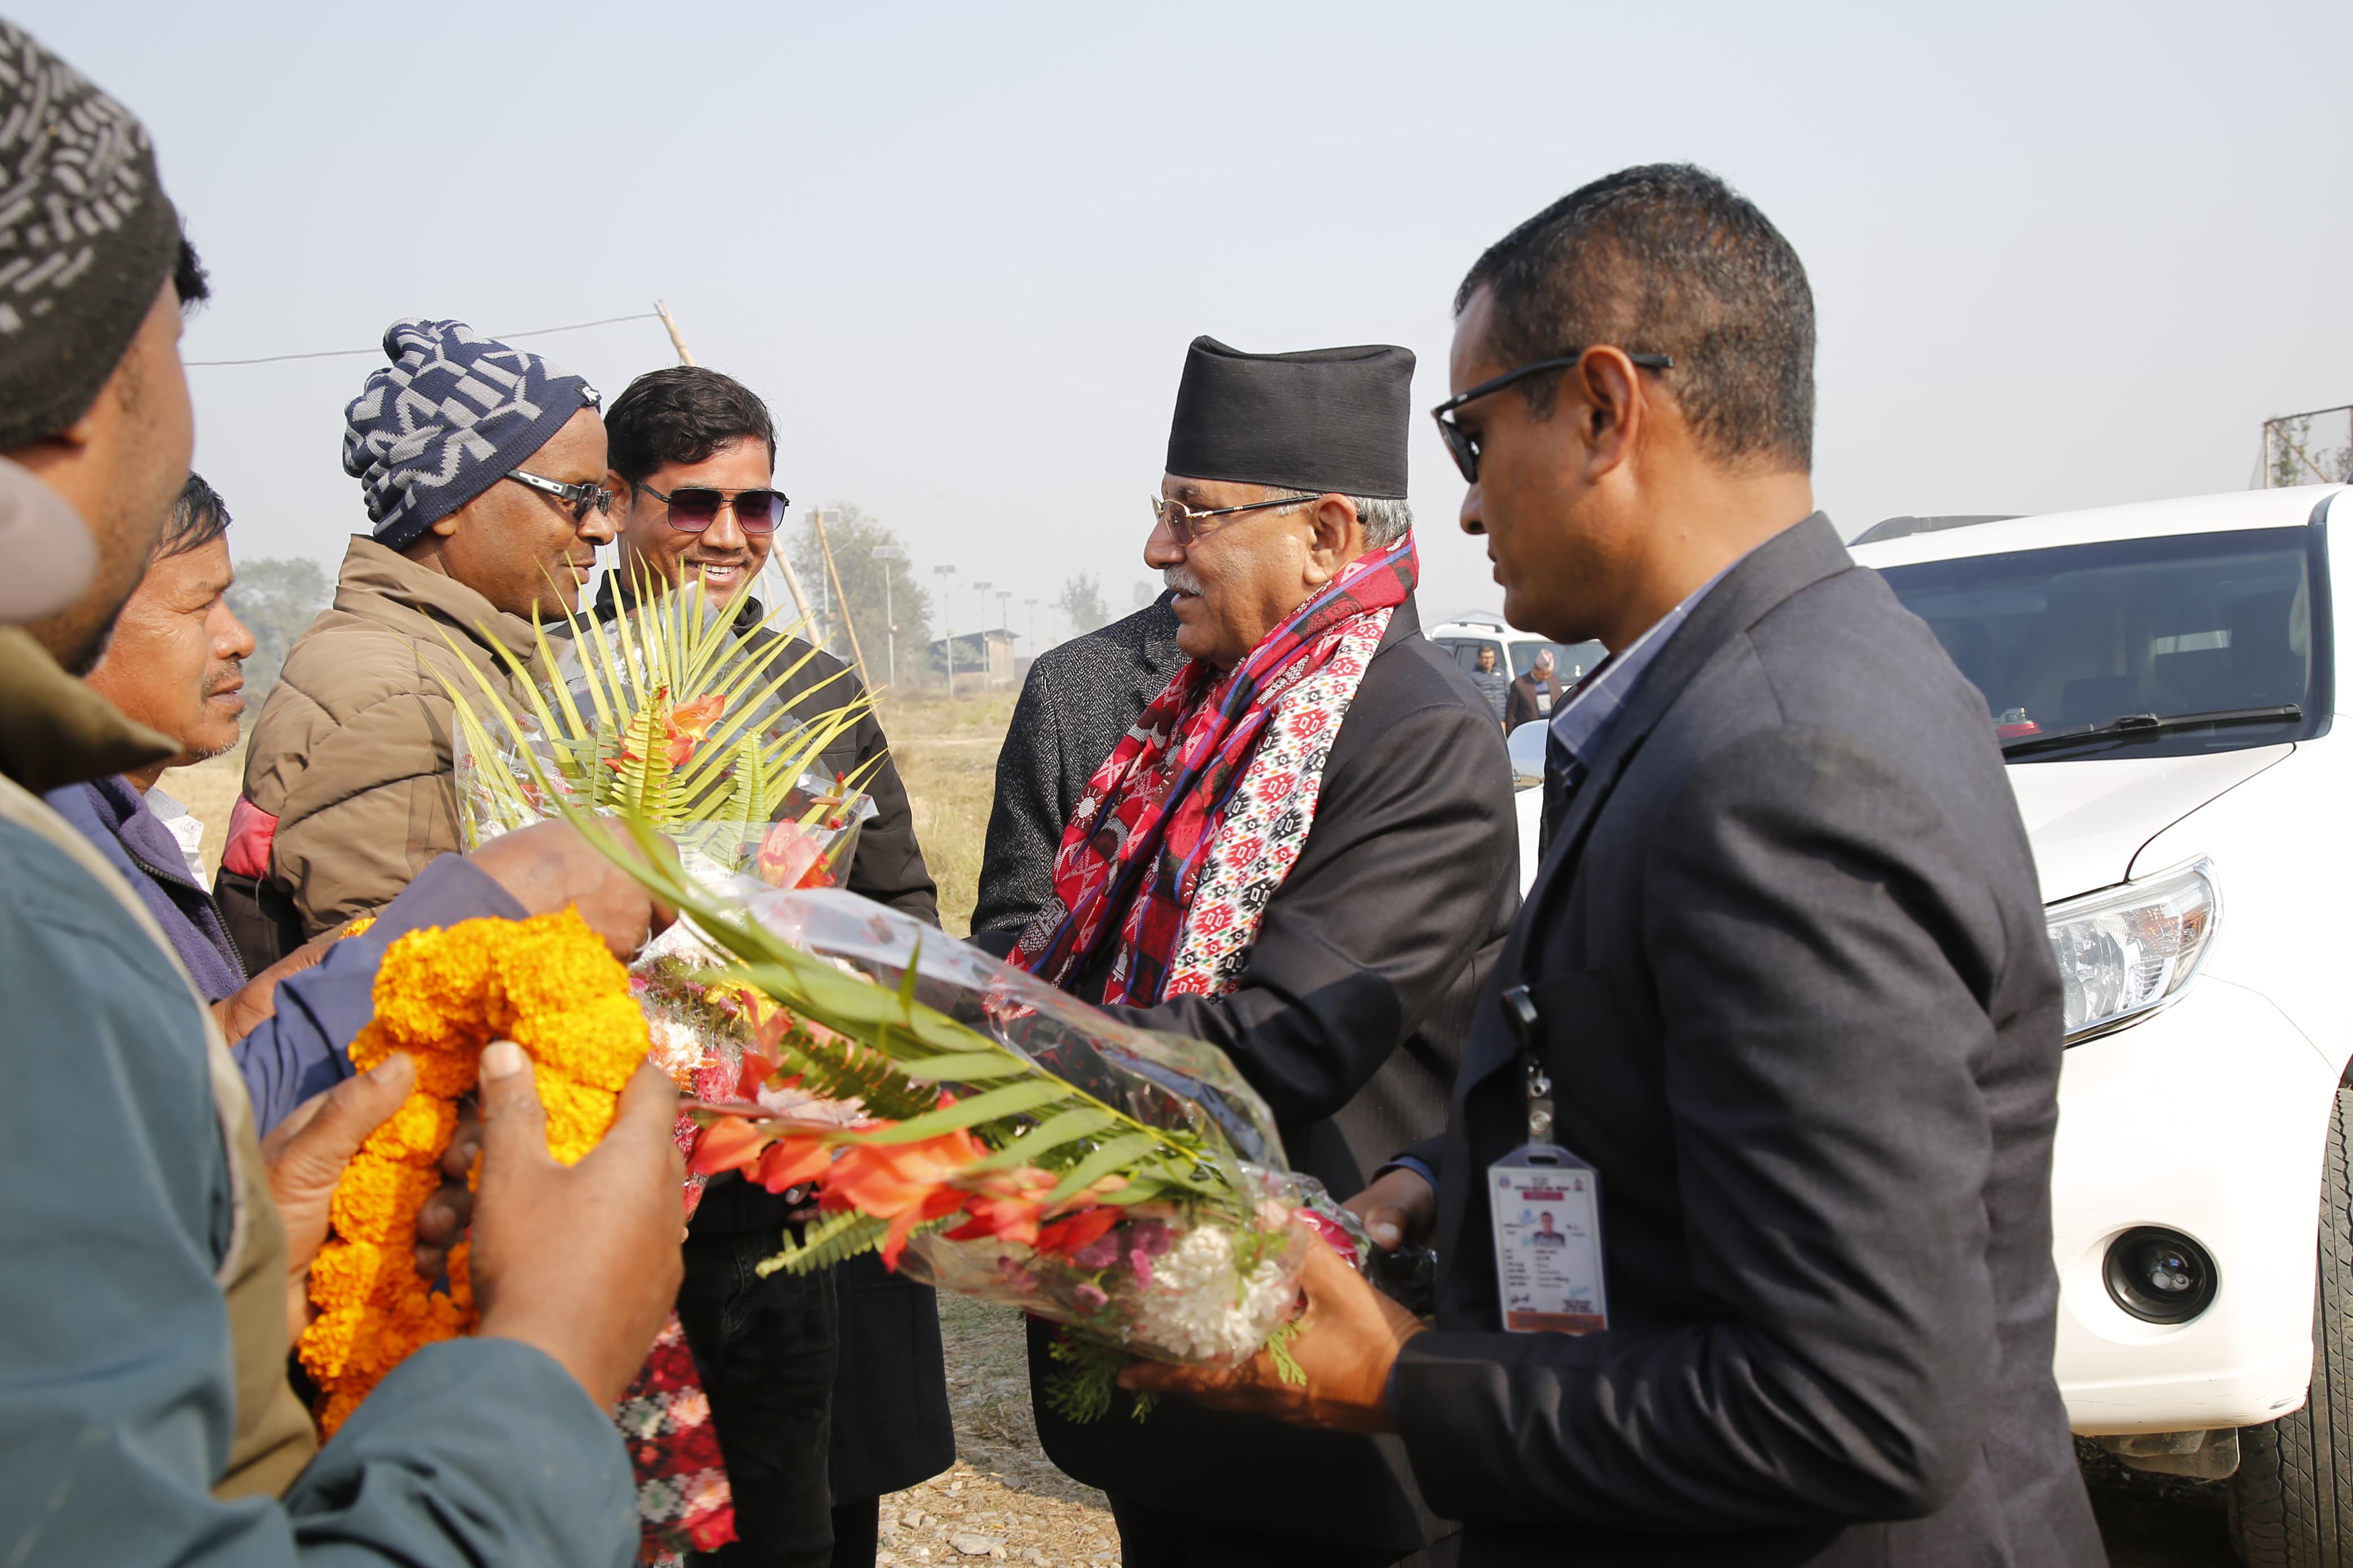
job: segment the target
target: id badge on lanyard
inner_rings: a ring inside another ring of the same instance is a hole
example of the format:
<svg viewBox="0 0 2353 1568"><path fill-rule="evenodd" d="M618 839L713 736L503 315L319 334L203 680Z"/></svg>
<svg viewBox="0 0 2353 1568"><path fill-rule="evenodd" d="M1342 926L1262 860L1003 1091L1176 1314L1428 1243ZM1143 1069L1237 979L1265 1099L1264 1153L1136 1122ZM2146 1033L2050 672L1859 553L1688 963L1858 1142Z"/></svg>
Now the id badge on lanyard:
<svg viewBox="0 0 2353 1568"><path fill-rule="evenodd" d="M1503 1325L1506 1331L1585 1333L1608 1328L1606 1284L1601 1249L1599 1174L1591 1165L1553 1142L1553 1087L1535 1049L1537 1013L1525 985L1510 987L1500 998L1506 1024L1518 1040L1527 1107L1529 1142L1494 1162L1486 1172Z"/></svg>

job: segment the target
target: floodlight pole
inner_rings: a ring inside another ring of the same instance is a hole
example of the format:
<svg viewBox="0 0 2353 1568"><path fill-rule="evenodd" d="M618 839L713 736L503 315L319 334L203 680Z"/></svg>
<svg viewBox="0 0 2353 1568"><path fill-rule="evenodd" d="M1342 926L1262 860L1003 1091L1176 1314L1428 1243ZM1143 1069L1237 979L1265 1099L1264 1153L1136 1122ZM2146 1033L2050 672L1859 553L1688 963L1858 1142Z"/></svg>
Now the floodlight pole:
<svg viewBox="0 0 2353 1568"><path fill-rule="evenodd" d="M1025 604L1029 610L1029 634L1033 645L1033 656L1036 639L1035 631L1035 611L1039 600L1033 597L1025 599Z"/></svg>
<svg viewBox="0 0 2353 1568"><path fill-rule="evenodd" d="M944 645L946 656L947 693L951 700L955 697L952 618L949 595L950 586L948 580L957 569L953 565L939 565L933 569L943 584L941 604L943 617Z"/></svg>
<svg viewBox="0 0 2353 1568"><path fill-rule="evenodd" d="M882 563L886 605L886 661L887 679L895 687L895 620L892 598L892 576L896 564L908 559L907 552L901 547L890 543L872 547L872 557Z"/></svg>
<svg viewBox="0 0 2353 1568"><path fill-rule="evenodd" d="M984 693L987 688L989 676L988 662L988 649L986 638L986 599L993 584L988 582L976 582L972 585L982 600L981 612L982 616L976 636L980 647L982 683Z"/></svg>

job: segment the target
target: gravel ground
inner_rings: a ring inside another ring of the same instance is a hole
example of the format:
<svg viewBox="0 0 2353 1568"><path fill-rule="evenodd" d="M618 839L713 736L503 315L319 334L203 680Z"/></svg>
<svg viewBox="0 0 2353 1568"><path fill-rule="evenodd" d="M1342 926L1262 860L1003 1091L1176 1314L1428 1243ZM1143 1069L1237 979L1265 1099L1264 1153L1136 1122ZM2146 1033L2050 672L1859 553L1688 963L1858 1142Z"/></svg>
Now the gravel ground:
<svg viewBox="0 0 2353 1568"><path fill-rule="evenodd" d="M1039 1447L1030 1411L1022 1316L1014 1310L944 1295L940 1303L959 1458L952 1470L926 1483L883 1498L880 1564L938 1563L981 1559L1048 1565L1118 1563L1118 1534L1102 1493L1071 1481L1051 1467Z"/></svg>

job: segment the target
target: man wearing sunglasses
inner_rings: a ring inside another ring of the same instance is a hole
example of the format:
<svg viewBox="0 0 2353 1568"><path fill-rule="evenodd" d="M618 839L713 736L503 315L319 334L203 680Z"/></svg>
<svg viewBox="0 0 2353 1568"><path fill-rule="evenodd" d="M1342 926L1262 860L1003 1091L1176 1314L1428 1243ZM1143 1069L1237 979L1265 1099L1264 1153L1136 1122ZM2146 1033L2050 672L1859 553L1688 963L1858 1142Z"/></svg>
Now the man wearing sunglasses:
<svg viewBox="0 0 2353 1568"><path fill-rule="evenodd" d="M528 701L496 651L501 647L528 661L536 652L533 626L575 608L599 545L613 537L599 396L580 376L452 321L401 320L385 333L386 360L346 409L343 466L361 484L373 532L351 539L332 604L292 647L250 735L242 796L233 813L217 893L253 973L304 941L389 902L436 857L460 847L450 736L454 713L441 679L472 689L471 666L515 705Z"/></svg>
<svg viewBox="0 0 2353 1568"><path fill-rule="evenodd" d="M884 1270L871 1254L815 1275L756 1272L803 1200L765 1191L732 1172L712 1179L691 1224L678 1310L706 1389L734 1499L738 1542L692 1562L722 1568L779 1568L871 1563L877 1542L878 1499L946 1469L955 1453L935 1300L931 1289ZM676 366L638 376L608 408L609 489L618 499L619 563L601 582L595 613L610 620L642 584L705 595L715 611L745 589L768 558L788 502L774 484L776 434L765 404L741 382L708 367ZM862 826L845 886L929 924L937 924L936 894L914 834L911 807L878 720L870 712L822 755L828 772L866 776L877 814ZM796 666L777 695L787 708L806 703L807 718L856 699L861 686L843 663L795 639L776 668ZM736 604L734 630L755 647L777 637L759 600L745 594Z"/></svg>
<svg viewBox="0 0 2353 1568"><path fill-rule="evenodd" d="M1419 567L1405 482L1412 354L1385 344L1260 355L1202 337L1189 348L1144 552L1169 587L1183 664L1095 764L1052 862L1047 902L1021 931L982 931L976 942L1124 1021L1216 1045L1266 1101L1292 1165L1347 1194L1398 1143L1436 1131L1480 980L1517 901L1510 776L1500 731L1454 661L1421 637L1412 593ZM1295 1432L1170 1400L1139 1425L1125 1407L1082 1426L1056 1410L1051 1327L1032 1322L1033 1406L1045 1451L1067 1473L1110 1494L1126 1563L1162 1568L1378 1568L1417 1552L1447 1528L1421 1508L1395 1439Z"/></svg>
<svg viewBox="0 0 2353 1568"><path fill-rule="evenodd" d="M1812 505L1814 303L1798 255L1758 209L1704 170L1660 164L1609 175L1567 196L1489 247L1460 287L1444 429L1468 485L1461 525L1486 541L1509 620L1564 644L1597 638L1611 654L1551 715L1547 850L1473 1023L1445 1131L1353 1201L1381 1246L1435 1234L1440 1276L1434 1329L1397 1310L1327 1254L1309 1258L1294 1386L1263 1353L1232 1375L1131 1368L1127 1380L1316 1427L1398 1433L1431 1504L1465 1523L1464 1567L1992 1563L2067 1568L2105 1563L2052 1367L2058 1300L2049 1193L2063 1012L2031 856L1978 690ZM1532 1187L1580 1215L1541 1269L1525 1261Z"/></svg>

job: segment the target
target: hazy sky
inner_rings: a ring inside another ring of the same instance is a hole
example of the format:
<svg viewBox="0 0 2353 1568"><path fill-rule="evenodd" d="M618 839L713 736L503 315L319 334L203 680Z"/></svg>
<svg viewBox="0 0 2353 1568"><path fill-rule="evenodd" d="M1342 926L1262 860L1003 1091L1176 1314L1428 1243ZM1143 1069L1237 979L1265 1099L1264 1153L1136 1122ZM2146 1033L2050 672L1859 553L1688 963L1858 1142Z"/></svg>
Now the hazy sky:
<svg viewBox="0 0 2353 1568"><path fill-rule="evenodd" d="M1846 533L1894 512L2042 510L2243 487L2264 416L2353 400L2353 237L2346 165L2353 5L1413 5L953 6L511 5L288 5L39 0L6 10L142 116L216 285L184 344L191 360L371 346L396 316L456 317L497 332L622 314L667 298L701 360L745 379L778 415L781 484L799 503L853 499L902 533L923 581L937 563L1016 589L1014 624L1082 569L1128 605L1185 343L1198 331L1259 352L1388 340L1418 351L1417 405L1443 398L1451 289L1485 243L1581 182L1630 163L1689 158L1729 177L1784 228L1809 266L1820 315L1817 494ZM336 558L364 513L338 458L342 409L375 361L355 358L195 371L199 466L230 500L239 552ZM1500 604L1481 548L1453 526L1461 487L1423 419L1410 455L1429 614ZM532 342L610 393L670 357L658 322L638 321ZM955 627L979 624L976 596L957 592Z"/></svg>

